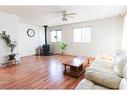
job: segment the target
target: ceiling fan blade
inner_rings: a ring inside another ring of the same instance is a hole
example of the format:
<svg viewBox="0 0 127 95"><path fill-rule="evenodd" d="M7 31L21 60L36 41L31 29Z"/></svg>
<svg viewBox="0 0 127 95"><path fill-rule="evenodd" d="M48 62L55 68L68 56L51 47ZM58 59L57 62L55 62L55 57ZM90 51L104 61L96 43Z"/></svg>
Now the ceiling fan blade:
<svg viewBox="0 0 127 95"><path fill-rule="evenodd" d="M58 15L54 16L55 17L61 17L62 19L62 21L68 21L69 18L75 18L72 16L77 14L75 13L71 12L73 13L68 13L67 10L62 10L61 12L57 12Z"/></svg>
<svg viewBox="0 0 127 95"><path fill-rule="evenodd" d="M76 13L68 13L65 15L76 15Z"/></svg>
<svg viewBox="0 0 127 95"><path fill-rule="evenodd" d="M62 17L62 21L67 21L67 18L66 17Z"/></svg>

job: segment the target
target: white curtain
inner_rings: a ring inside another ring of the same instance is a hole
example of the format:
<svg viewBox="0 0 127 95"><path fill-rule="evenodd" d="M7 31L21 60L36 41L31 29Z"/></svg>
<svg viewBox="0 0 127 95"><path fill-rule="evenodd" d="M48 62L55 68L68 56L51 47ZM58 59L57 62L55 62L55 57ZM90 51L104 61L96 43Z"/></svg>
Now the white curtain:
<svg viewBox="0 0 127 95"><path fill-rule="evenodd" d="M122 48L126 53L127 51L127 13L124 17L124 20L123 31L122 44Z"/></svg>

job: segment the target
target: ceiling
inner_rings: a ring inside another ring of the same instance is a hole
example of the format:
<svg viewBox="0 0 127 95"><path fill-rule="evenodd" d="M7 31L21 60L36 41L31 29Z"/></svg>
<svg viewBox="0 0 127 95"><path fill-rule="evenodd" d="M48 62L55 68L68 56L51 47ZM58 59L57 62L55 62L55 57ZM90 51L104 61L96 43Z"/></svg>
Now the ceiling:
<svg viewBox="0 0 127 95"><path fill-rule="evenodd" d="M104 18L113 17L125 14L125 13L127 10L127 6L0 6L0 11L2 11L10 13L15 14L25 19L31 23L32 24L40 25L45 24L51 26L53 26L67 24L81 22L90 20L94 20ZM68 19L68 21L64 22L62 20L62 16L61 11L63 10L67 10L67 12L74 12L77 14L73 16L75 17L73 18Z"/></svg>

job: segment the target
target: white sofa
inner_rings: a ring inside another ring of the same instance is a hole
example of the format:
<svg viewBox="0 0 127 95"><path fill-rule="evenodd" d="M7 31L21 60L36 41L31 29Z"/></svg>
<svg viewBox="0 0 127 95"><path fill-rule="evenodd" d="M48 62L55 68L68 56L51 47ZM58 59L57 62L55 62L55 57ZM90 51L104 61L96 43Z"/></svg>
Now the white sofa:
<svg viewBox="0 0 127 95"><path fill-rule="evenodd" d="M77 90L90 89L96 89L94 90L98 89L98 90L100 89L104 90L113 89L126 89L127 91L127 63L126 65L127 61L127 58L124 54L124 56L122 55L118 55L120 56L116 56L112 59L114 60L110 62L104 60L100 60L100 58L96 58L94 62L91 65L91 66L86 69L85 78L79 83L75 89ZM118 59L120 60L117 60Z"/></svg>

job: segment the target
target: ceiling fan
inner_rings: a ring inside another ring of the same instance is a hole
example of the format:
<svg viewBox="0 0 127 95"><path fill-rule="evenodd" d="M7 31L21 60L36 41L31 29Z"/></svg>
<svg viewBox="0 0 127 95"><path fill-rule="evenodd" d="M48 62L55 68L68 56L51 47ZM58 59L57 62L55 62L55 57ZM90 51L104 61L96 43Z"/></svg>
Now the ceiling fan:
<svg viewBox="0 0 127 95"><path fill-rule="evenodd" d="M75 18L72 16L77 14L75 13L67 13L67 11L63 10L62 13L62 21L67 21L69 17L70 18Z"/></svg>

